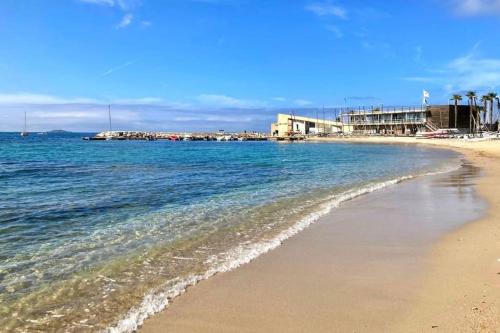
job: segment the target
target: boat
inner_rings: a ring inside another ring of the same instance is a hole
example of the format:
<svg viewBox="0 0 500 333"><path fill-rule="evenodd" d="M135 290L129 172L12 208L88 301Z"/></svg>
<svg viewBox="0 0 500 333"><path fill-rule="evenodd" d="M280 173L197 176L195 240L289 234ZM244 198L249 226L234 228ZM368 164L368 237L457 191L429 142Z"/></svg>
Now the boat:
<svg viewBox="0 0 500 333"><path fill-rule="evenodd" d="M23 131L19 134L23 137L27 136L30 134L27 131L27 119L26 112L24 112L24 131Z"/></svg>
<svg viewBox="0 0 500 333"><path fill-rule="evenodd" d="M427 132L417 132L416 135L417 138L452 138L457 136L460 135L460 131L457 129L452 128L448 129L439 129L435 131Z"/></svg>

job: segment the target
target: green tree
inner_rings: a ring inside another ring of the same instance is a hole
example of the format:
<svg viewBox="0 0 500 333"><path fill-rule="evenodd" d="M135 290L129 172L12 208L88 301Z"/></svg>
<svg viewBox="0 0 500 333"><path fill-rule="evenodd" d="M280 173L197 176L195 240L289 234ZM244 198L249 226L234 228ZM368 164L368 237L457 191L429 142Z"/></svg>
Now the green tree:
<svg viewBox="0 0 500 333"><path fill-rule="evenodd" d="M490 92L486 95L488 95L490 99L490 103L489 120L489 129L492 130L493 130L493 122L494 104L495 100L498 100L498 94L494 92Z"/></svg>
<svg viewBox="0 0 500 333"><path fill-rule="evenodd" d="M473 133L473 119L475 124L475 122L474 113L477 96L475 91L468 91L466 94L466 95L468 99L470 116L470 133Z"/></svg>
<svg viewBox="0 0 500 333"><path fill-rule="evenodd" d="M486 94L481 97L481 101L483 102L483 124L486 124L486 120L487 116L489 103L491 99L490 99L489 95ZM480 116L479 117L480 119Z"/></svg>
<svg viewBox="0 0 500 333"><path fill-rule="evenodd" d="M462 102L462 96L458 94L454 94L451 99L452 100L454 101L454 127L457 128L457 120L458 108L458 104L461 100Z"/></svg>

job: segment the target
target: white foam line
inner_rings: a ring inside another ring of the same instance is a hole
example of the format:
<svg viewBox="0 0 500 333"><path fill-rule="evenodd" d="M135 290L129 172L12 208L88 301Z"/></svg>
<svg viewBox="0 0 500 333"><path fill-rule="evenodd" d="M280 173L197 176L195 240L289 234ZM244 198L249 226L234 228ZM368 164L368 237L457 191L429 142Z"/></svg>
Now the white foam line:
<svg viewBox="0 0 500 333"><path fill-rule="evenodd" d="M443 170L417 175L409 175L382 182L369 185L356 189L346 191L340 194L332 195L330 201L321 205L319 210L310 214L289 228L283 231L273 238L269 240L265 240L252 244L240 245L226 252L222 259L215 256L210 257L207 262L213 265L206 273L199 275L191 275L183 279L175 278L177 279L167 281L163 286L147 294L139 305L130 309L127 314L114 325L105 330L105 332L112 333L127 333L136 331L143 323L145 319L165 309L169 304L172 299L184 293L188 287L193 285L218 273L230 271L253 260L259 256L272 250L281 245L284 241L298 233L317 221L322 216L327 214L342 203L353 199L359 196L373 192L401 182L407 180L413 179L420 176L432 175L449 172L460 168L460 164Z"/></svg>

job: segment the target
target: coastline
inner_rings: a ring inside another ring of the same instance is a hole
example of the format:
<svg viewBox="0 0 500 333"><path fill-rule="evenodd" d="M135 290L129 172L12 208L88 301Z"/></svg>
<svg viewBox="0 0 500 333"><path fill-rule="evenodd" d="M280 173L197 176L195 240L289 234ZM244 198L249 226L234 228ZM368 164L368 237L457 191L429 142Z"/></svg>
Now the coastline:
<svg viewBox="0 0 500 333"><path fill-rule="evenodd" d="M418 140L414 138L376 137L372 138L352 138L340 141L345 142L404 144L417 144L452 149L464 155L468 161L481 169L482 174L475 186L479 195L488 202L487 215L445 235L434 245L426 258L425 271L420 289L410 311L394 324L394 331L417 332L437 331L448 332L497 332L500 327L500 238L500 227L497 223L500 219L500 198L498 186L500 182L500 140L469 141L445 139L431 140Z"/></svg>
<svg viewBox="0 0 500 333"><path fill-rule="evenodd" d="M460 239L469 239L472 234L480 233L493 238L491 222L494 217L491 212L495 204L495 199L490 185L490 189L485 188L499 172L498 168L493 171L491 159L499 157L497 143L479 142L458 143L451 140L440 140L423 142L410 138L357 138L349 139L317 140L321 141L411 144L430 144L440 147L452 148L464 154L470 162L482 168L487 174L481 178L478 187L479 193L488 200L490 208L489 216L478 220L481 222L469 223L457 230L449 230L440 240L434 240L430 252L423 257L421 271L414 271L412 276L420 276L412 282L402 283L406 293L413 289L411 301L406 299L405 311L396 318L391 315L389 326L384 326L384 330L407 331L425 331L429 328L435 329L452 325L449 329L463 327L464 323L457 318L466 318L467 324L471 322L490 327L495 324L485 324L481 318L487 316L489 323L499 310L493 303L479 303L483 308L472 307L472 313L465 316L463 307L458 308L451 305L463 300L463 296L460 291L450 288L443 289L442 285L459 285L463 288L462 283L469 287L469 299L471 303L477 302L479 296L484 299L482 290L475 290L474 285L467 285L467 281L458 281L465 276L461 271L469 271L469 267L476 267L472 264L478 262L476 256L464 255L471 249L461 245L457 248L456 234L465 233ZM251 275L248 271L251 267L263 262L269 257L278 257L277 251L283 252L284 245L280 248L260 257L251 263L229 273L220 274L193 287L191 292L176 300L168 310L156 315L152 319L147 320L141 331L146 332L160 332L167 331L167 327L182 331L182 326L176 326L172 319L179 325L179 319L185 323L186 317L182 318L182 310L193 311L193 306L200 306L207 301L206 297L197 297L201 295L207 296L208 290L214 290L222 291L228 283L226 275L239 276L240 280ZM487 255L483 255L486 251L481 251L481 267L491 265L491 256L495 254L494 242ZM484 270L475 269L470 274L474 275L478 281L488 277L490 285L496 276L481 274ZM232 319L244 319L239 313L235 312L221 304L220 312L228 310ZM317 313L322 313L320 305L327 308L332 302L325 302L319 297L315 308ZM214 331L222 330L231 331L228 326L218 326L210 328ZM305 237L302 233L285 244L299 243L298 237ZM454 276L449 276L449 270L442 269L449 266L455 269ZM237 327L238 330L250 329L253 323L249 322L243 327ZM302 326L292 326L287 329L294 328L298 331L308 330ZM261 268L257 271L264 275L274 273ZM491 289L491 299L495 299L497 290ZM460 267L456 267L457 256L461 263ZM259 287L257 282L257 290L267 290L263 286ZM466 244L474 248L476 241ZM320 317L315 318L317 322L326 321ZM301 297L310 297L311 290ZM286 306L286 303L278 303L274 306ZM268 303L273 303L267 298L261 302ZM188 329L184 331L196 331L193 326ZM471 262L463 262L464 258L470 258ZM456 278L458 282L450 282L450 278ZM301 290L300 285L296 285L294 290ZM294 263L288 263L291 267L300 265ZM273 323L269 323L268 330L272 327ZM456 256L461 250L464 254ZM348 323L343 329L349 329ZM211 304L217 306L213 299ZM199 322L201 317L193 321ZM442 311L447 311L445 317ZM365 313L370 317L370 311ZM322 330L316 326L315 330ZM254 277L258 280L263 277ZM213 313L207 316L214 317ZM373 328L377 326L365 326ZM495 270L494 266L490 270ZM207 324L206 320L203 325Z"/></svg>

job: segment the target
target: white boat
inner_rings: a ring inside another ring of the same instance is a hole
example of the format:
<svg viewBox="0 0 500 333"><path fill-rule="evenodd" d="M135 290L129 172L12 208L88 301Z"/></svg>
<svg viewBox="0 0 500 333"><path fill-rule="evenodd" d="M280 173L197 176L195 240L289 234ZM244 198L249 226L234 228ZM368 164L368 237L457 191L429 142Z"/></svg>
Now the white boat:
<svg viewBox="0 0 500 333"><path fill-rule="evenodd" d="M419 138L451 138L460 135L460 131L457 129L451 128L449 129L439 129L435 131L429 132L417 132L416 137Z"/></svg>

